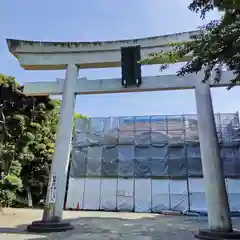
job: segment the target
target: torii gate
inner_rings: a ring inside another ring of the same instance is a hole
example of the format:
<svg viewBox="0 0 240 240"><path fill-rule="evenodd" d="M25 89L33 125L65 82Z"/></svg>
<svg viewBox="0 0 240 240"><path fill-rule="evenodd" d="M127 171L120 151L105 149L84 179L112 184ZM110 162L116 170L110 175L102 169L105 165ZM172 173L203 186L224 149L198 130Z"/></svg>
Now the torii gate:
<svg viewBox="0 0 240 240"><path fill-rule="evenodd" d="M190 74L183 77L178 77L174 75L150 77L143 77L141 86L136 86L124 87L121 83L121 79L106 79L89 81L85 78L77 79L79 69L85 68L96 68L121 67L121 48L140 45L142 58L147 57L151 52L170 51L169 42L182 42L190 39L190 36L196 34L197 31L162 36L130 40L97 42L49 42L27 41L7 39L9 50L18 60L21 66L27 70L53 70L66 69L66 78L57 80L52 82L38 82L26 83L24 86L24 93L29 96L62 94L60 118L52 164L46 203L42 221L34 222L28 228L29 231L41 232L42 231L64 231L72 228L71 224L62 222L62 216L70 147L72 136L72 127L75 105L75 98L76 94L98 94L131 92L154 91L176 90L181 89L195 89L196 102L198 121L198 128L202 161L203 171L205 182L206 201L208 208L208 218L210 229L218 229L222 225L222 221L228 219L228 213L220 206L227 201L226 194L224 179L215 123L211 96L210 87L222 87L228 85L233 76L231 72L224 72L220 83L214 85L212 81L204 84L201 81L204 77L203 73L195 74ZM192 56L187 56L184 60L189 60Z"/></svg>

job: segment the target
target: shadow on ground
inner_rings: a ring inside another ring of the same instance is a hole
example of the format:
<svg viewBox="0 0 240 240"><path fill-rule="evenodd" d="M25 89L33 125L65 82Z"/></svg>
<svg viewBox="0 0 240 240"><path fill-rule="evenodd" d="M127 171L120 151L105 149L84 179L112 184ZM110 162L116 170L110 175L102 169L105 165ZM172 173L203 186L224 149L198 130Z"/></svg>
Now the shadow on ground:
<svg viewBox="0 0 240 240"><path fill-rule="evenodd" d="M111 239L111 240L118 239L146 240L153 239L169 239L173 240L178 239L193 239L193 235L197 230L199 228L205 228L207 225L207 219L205 218L174 216L168 216L156 215L153 217L144 217L135 219L131 219L124 217L81 217L74 219L65 219L71 222L75 229L70 231L57 233L45 233L39 234L27 233L25 230L27 225L19 225L14 228L0 228L0 234L9 234L6 236L10 236L14 235L17 239L27 239L31 240L36 239L46 240L81 239L99 239L97 240L106 239L104 240Z"/></svg>

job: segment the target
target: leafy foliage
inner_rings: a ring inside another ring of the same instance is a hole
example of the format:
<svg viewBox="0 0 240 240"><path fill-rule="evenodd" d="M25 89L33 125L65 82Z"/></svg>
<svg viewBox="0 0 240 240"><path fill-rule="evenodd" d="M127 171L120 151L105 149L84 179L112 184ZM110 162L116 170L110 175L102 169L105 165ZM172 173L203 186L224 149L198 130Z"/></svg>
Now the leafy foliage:
<svg viewBox="0 0 240 240"><path fill-rule="evenodd" d="M216 72L215 81L220 81L222 69L226 68L234 73L234 77L229 87L230 88L240 82L240 1L234 0L222 0L217 1L207 0L193 0L191 4L187 7L192 11L199 13L201 18L205 18L207 12L213 10L215 6L224 11L223 15L220 20L211 21L206 25L201 27L199 33L191 37L190 40L182 43L169 43L169 46L173 49L169 52L151 53L148 58L143 60L142 63L154 64L163 63L166 63L161 66L161 70L164 70L169 64L187 60L189 61L182 67L178 73L178 75L182 75L192 73L196 73L204 69L205 75L204 82L209 80L212 71Z"/></svg>
<svg viewBox="0 0 240 240"><path fill-rule="evenodd" d="M5 204L11 205L21 198L27 198L31 195L33 204L37 204L45 197L52 158L55 143L57 126L60 112L60 100L52 100L48 97L28 97L23 94L23 87L18 84L13 77L8 77L0 74L0 163L0 171L3 176L0 185L0 198L4 200ZM85 117L77 113L75 119ZM20 184L12 184L18 182Z"/></svg>
<svg viewBox="0 0 240 240"><path fill-rule="evenodd" d="M18 193L22 191L22 183L21 179L14 175L9 175L0 180L0 195L1 203L5 206L12 206L18 199Z"/></svg>

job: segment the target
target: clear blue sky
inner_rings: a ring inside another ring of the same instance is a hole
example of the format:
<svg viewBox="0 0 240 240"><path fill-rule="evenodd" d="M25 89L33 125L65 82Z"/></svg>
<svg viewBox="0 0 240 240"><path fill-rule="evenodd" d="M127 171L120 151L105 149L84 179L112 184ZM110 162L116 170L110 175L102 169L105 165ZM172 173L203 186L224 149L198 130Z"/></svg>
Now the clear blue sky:
<svg viewBox="0 0 240 240"><path fill-rule="evenodd" d="M123 0L119 1L115 0L43 0L39 1L23 0L19 1L9 0L1 0L0 7L0 72L9 75L15 76L17 80L22 84L27 81L54 80L58 77L64 77L64 71L26 71L21 68L15 58L9 54L5 40L5 38L14 38L32 40L66 41L116 40L115 39L135 38L166 34L196 29L200 25L207 23L200 20L198 15L190 12L187 8L189 0ZM89 116L140 115L152 114L156 115L163 114L172 114L195 113L195 101L193 91L173 91L107 95L81 96L77 96L77 101L76 110ZM239 101L240 89L236 88L230 91L223 88L212 90L213 95L214 107L216 112L234 112L240 110ZM120 77L120 69L80 70L80 76L91 79ZM149 67L143 67L143 75L175 74L179 66L174 66L160 74L158 65ZM220 18L218 12L213 12L208 16L208 20Z"/></svg>

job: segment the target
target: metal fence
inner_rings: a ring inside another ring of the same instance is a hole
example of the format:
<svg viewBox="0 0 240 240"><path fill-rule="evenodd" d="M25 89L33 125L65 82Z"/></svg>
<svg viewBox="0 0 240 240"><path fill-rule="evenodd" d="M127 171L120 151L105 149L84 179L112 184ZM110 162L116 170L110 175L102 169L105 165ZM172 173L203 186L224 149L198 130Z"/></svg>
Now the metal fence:
<svg viewBox="0 0 240 240"><path fill-rule="evenodd" d="M202 177L201 158L197 125L197 115L182 115L180 116L153 116L131 117L116 117L83 119L79 119L76 124L76 130L73 142L73 152L70 176L74 178L85 177L113 177L134 178L166 178L198 177ZM240 163L239 156L240 150L239 117L237 112L232 114L215 114L215 120L222 157L224 164L224 169L226 177L233 177L240 176Z"/></svg>

